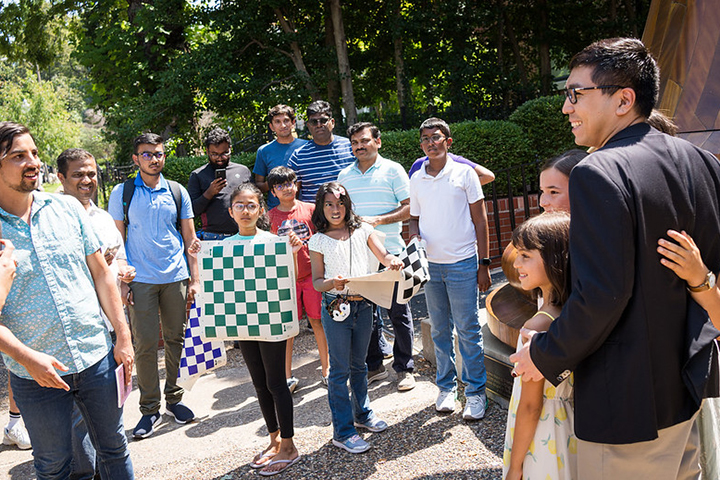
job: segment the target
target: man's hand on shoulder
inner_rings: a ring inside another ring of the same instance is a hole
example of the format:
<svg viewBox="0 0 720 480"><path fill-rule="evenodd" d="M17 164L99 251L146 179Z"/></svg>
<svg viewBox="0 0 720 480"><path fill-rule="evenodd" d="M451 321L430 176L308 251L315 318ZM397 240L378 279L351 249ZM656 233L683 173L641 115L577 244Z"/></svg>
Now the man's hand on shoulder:
<svg viewBox="0 0 720 480"><path fill-rule="evenodd" d="M541 381L544 377L534 364L530 355L529 349L532 339L537 332L524 328L520 330L523 337L528 339L520 349L515 353L509 356L509 360L515 364L513 371L513 376L522 376L523 381Z"/></svg>

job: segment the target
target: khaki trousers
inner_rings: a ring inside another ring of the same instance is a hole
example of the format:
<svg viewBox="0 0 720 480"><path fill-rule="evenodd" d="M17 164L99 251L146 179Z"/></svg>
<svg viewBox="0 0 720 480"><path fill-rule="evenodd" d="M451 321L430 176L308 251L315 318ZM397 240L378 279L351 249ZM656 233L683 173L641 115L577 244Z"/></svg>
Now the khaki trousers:
<svg viewBox="0 0 720 480"><path fill-rule="evenodd" d="M696 420L697 413L690 420L659 431L657 439L651 441L620 445L596 443L578 440L578 478L584 480L687 480L700 478L699 455L699 432Z"/></svg>

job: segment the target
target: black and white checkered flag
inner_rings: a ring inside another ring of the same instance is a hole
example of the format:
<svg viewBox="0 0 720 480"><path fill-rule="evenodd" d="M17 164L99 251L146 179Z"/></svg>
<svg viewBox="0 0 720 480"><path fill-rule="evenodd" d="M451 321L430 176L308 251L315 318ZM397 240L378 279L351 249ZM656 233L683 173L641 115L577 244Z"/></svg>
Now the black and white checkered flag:
<svg viewBox="0 0 720 480"><path fill-rule="evenodd" d="M404 264L402 272L404 278L399 282L396 300L398 304L407 304L410 300L430 278L427 256L425 249L418 241L417 238L413 238L405 249L398 257Z"/></svg>

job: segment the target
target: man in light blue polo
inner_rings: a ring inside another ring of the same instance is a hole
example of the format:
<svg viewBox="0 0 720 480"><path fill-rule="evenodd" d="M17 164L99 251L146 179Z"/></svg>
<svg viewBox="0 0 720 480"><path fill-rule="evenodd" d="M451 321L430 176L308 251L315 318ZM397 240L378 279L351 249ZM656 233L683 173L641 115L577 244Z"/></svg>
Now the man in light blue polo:
<svg viewBox="0 0 720 480"><path fill-rule="evenodd" d="M341 171L337 179L348 191L353 202L353 210L366 222L385 234L385 246L388 252L397 255L406 248L401 235L403 221L410 218L409 181L408 176L402 166L379 155L378 151L381 146L381 135L379 129L371 123L364 122L352 125L347 132L356 161ZM393 369L398 373L398 390L403 391L413 389L416 383L413 375L414 363L412 358L414 329L409 304L399 304L394 300L398 289L396 284L392 305L388 312L395 333ZM381 331L380 310L376 307L374 326L366 360L368 367L368 383L388 377L388 373L382 363L383 355L380 346Z"/></svg>
<svg viewBox="0 0 720 480"><path fill-rule="evenodd" d="M166 412L182 424L192 421L196 415L181 402L184 390L176 384L186 325L186 301L191 302L199 289L199 274L197 258L188 252L195 240L191 199L185 188L176 183L172 184L161 175L165 160L163 140L159 135L148 133L135 138L133 160L140 170L132 185L127 182L114 188L109 201L109 211L126 242L127 262L136 269L136 277L129 285L129 291L123 296L129 307L136 359L136 367L142 417L132 433L135 438L145 438L153 434L154 428L162 419L159 412L161 399L157 355L160 321L165 349L166 378L164 391L166 402ZM125 218L124 201L124 189L134 187L133 195Z"/></svg>
<svg viewBox="0 0 720 480"><path fill-rule="evenodd" d="M121 364L127 383L131 380L133 357L130 332L126 323L114 276L108 267L89 217L79 202L68 196L53 195L35 191L39 178L41 165L35 143L27 128L14 122L0 122L0 224L3 238L11 241L15 249L6 250L2 256L4 262L12 254L16 263L16 275L0 314L0 350L7 368L16 402L22 412L34 449L34 464L38 479L68 478L71 472L72 454L71 432L73 405L77 405L93 435L93 443L98 455L103 478L132 479L133 473L123 423L123 409L117 405L115 370ZM117 341L114 347L100 312L101 306L115 330Z"/></svg>

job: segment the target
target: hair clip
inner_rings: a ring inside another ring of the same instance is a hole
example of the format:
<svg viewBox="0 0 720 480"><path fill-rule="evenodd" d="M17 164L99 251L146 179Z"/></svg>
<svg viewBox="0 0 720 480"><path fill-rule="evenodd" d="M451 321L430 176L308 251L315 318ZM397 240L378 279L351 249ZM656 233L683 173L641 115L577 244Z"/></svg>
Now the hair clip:
<svg viewBox="0 0 720 480"><path fill-rule="evenodd" d="M346 193L343 187L336 187L338 188L333 188L331 189L331 193L339 200L341 196L341 195L346 194Z"/></svg>

